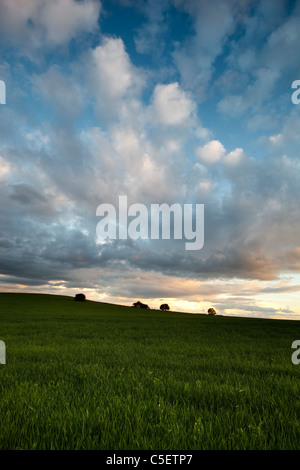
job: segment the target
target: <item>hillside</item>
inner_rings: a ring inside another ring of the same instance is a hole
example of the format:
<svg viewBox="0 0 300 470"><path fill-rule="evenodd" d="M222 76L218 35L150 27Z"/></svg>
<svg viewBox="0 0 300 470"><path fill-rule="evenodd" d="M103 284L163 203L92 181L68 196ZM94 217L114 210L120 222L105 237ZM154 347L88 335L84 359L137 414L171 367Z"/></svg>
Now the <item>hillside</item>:
<svg viewBox="0 0 300 470"><path fill-rule="evenodd" d="M0 421L5 424L0 428L0 449L7 449L224 449L299 449L299 367L291 362L291 343L300 337L300 323L296 321L240 318L142 310L123 306L88 301L80 303L69 297L38 294L11 294L1 293L0 298L0 338L6 344L7 364L0 366Z"/></svg>

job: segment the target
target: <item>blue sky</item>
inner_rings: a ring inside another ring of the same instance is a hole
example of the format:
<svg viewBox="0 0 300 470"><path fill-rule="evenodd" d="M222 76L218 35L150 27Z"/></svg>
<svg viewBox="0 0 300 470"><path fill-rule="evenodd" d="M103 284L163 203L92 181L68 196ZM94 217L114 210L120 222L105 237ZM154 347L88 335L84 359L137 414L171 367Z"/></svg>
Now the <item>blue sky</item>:
<svg viewBox="0 0 300 470"><path fill-rule="evenodd" d="M220 314L283 318L300 318L299 174L299 106L292 103L292 82L300 78L300 57L297 52L300 38L300 1L234 0L225 1L165 0L0 0L0 79L6 83L6 104L0 106L0 290L5 291L47 292L70 295L83 291L89 299L130 305L140 299L156 309L163 300L179 311L205 312L213 305ZM129 204L196 203L205 205L205 241L202 250L190 253L179 240L111 240L100 244L96 234L96 208L105 202L117 207L119 195L127 195Z"/></svg>

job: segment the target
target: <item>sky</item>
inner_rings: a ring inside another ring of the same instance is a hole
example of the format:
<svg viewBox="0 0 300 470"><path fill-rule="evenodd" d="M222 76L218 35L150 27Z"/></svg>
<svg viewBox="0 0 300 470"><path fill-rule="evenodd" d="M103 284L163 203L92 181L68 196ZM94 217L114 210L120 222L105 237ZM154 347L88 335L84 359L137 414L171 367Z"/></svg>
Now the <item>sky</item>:
<svg viewBox="0 0 300 470"><path fill-rule="evenodd" d="M168 302L171 310L205 314L210 306L223 315L281 319L300 319L300 184L300 106L293 98L293 82L300 79L300 1L272 0L255 1L246 0L0 0L0 79L5 85L5 104L0 104L0 292L37 292L72 296L81 291L90 300L127 305L139 300L154 308ZM96 213L99 205L109 204L118 210L120 196L127 196L128 205L141 204L148 208L155 204L204 205L204 244L200 250L186 250L184 239L98 238L96 229L100 219Z"/></svg>

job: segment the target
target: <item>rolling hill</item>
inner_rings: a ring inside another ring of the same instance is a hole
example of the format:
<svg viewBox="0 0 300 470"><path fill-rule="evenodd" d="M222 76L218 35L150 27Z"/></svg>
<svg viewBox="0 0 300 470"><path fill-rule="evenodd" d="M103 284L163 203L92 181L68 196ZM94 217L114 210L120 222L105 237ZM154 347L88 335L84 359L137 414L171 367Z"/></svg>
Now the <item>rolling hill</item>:
<svg viewBox="0 0 300 470"><path fill-rule="evenodd" d="M101 449L105 450L196 449L299 449L300 367L291 362L291 343L300 337L300 322L288 320L275 320L187 314L183 313L136 309L129 307L88 301L75 303L72 297L41 294L0 293L0 338L6 345L6 365L0 365L0 449Z"/></svg>

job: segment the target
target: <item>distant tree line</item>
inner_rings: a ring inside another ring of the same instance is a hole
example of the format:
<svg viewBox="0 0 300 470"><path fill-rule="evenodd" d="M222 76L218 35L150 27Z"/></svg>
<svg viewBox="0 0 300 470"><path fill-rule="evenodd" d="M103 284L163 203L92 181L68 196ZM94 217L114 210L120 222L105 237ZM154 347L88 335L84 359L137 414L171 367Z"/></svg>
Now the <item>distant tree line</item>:
<svg viewBox="0 0 300 470"><path fill-rule="evenodd" d="M146 304L141 303L143 302L138 301L133 303L133 307L138 308L149 309L150 307ZM167 304L161 304L160 306L160 310L163 311L169 311L170 309L169 305ZM217 314L216 310L212 307L207 310L208 315L215 315Z"/></svg>
<svg viewBox="0 0 300 470"><path fill-rule="evenodd" d="M133 307L138 308L145 309L149 309L150 307L146 304L143 303L139 301L133 303ZM75 301L79 301L84 302L86 299L85 295L83 293L79 293L75 295ZM165 303L160 305L160 310L163 311L169 311L170 309L169 305ZM212 307L208 309L207 313L210 315L216 315L216 310Z"/></svg>
<svg viewBox="0 0 300 470"><path fill-rule="evenodd" d="M146 304L143 303L139 301L133 303L133 307L138 308L149 309L150 307ZM160 310L164 311L169 310L170 310L170 308L168 304L163 304L160 306Z"/></svg>
<svg viewBox="0 0 300 470"><path fill-rule="evenodd" d="M146 304L143 303L139 301L133 303L133 307L138 308L149 309L150 307ZM160 306L160 310L164 311L169 310L170 310L170 308L168 304L163 304Z"/></svg>

